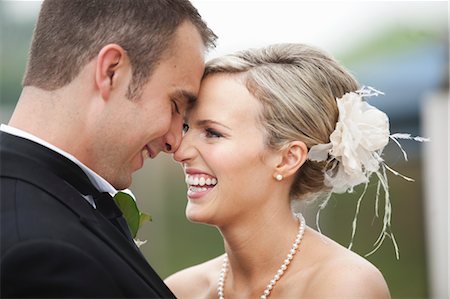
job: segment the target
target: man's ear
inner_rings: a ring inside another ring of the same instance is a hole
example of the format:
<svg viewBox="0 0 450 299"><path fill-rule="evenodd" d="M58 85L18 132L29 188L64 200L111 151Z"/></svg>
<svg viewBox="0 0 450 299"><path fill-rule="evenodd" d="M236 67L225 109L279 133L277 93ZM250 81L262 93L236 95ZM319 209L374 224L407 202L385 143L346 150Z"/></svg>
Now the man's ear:
<svg viewBox="0 0 450 299"><path fill-rule="evenodd" d="M108 44L102 48L97 56L96 73L95 78L97 87L99 90L101 95L104 100L108 100L110 95L111 90L117 85L118 75L117 73L120 68L125 66L127 59L126 53L123 48L116 44Z"/></svg>
<svg viewBox="0 0 450 299"><path fill-rule="evenodd" d="M284 148L281 153L281 162L276 166L276 170L274 174L274 178L278 175L282 175L283 178L287 178L295 174L300 167L305 163L308 154L308 150L304 142L298 141L292 141L286 146Z"/></svg>

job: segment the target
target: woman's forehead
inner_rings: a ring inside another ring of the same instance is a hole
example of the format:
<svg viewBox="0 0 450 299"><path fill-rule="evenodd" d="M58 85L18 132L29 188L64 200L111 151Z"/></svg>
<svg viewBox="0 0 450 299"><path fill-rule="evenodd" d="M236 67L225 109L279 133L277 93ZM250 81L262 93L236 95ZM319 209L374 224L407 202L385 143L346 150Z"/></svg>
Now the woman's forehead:
<svg viewBox="0 0 450 299"><path fill-rule="evenodd" d="M256 121L262 109L261 104L247 89L244 82L234 76L218 74L214 74L204 79L201 86L199 96L191 114L197 117L214 117L223 121L235 119L241 121L247 120Z"/></svg>

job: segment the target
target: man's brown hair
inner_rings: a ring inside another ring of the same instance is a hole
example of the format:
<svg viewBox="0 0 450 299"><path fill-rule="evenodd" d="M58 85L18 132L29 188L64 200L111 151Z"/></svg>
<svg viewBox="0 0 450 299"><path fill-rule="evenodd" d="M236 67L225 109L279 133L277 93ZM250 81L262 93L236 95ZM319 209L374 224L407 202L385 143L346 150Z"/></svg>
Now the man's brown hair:
<svg viewBox="0 0 450 299"><path fill-rule="evenodd" d="M132 67L132 80L127 95L130 99L138 96L140 89L148 80L155 64L162 56L165 51L169 51L174 34L179 25L184 21L188 21L195 25L201 36L206 47L211 47L215 46L216 35L209 29L196 10L188 0L45 0L42 4L30 49L29 58L22 86L34 86L47 90L54 90L62 87L71 82L79 73L84 66L96 56L102 47L110 43L115 43L124 48L130 59Z"/></svg>

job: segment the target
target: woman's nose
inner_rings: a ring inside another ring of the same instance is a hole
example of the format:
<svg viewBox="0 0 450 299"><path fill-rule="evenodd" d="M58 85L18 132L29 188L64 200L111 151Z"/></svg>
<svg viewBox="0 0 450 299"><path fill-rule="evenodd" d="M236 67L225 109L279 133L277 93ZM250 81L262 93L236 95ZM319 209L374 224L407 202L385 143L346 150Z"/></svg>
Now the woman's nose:
<svg viewBox="0 0 450 299"><path fill-rule="evenodd" d="M179 146L175 152L174 150L173 156L175 161L182 163L186 162L192 159L194 155L194 151L195 151L192 145L192 139L188 131L182 138Z"/></svg>

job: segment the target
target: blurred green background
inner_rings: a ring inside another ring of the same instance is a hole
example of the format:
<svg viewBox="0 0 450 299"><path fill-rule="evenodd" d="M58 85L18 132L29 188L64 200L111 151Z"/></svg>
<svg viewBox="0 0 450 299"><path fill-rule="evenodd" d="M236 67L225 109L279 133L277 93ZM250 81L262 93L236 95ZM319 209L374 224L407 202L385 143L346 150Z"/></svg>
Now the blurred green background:
<svg viewBox="0 0 450 299"><path fill-rule="evenodd" d="M234 50L276 42L303 42L317 45L330 52L356 75L362 84L373 86L385 92L386 97L371 99L371 104L385 111L391 117L391 132L407 132L417 135L422 134L421 111L428 94L438 92L448 93L448 2L442 2L344 2L331 2L262 1L193 1L210 26L219 36L218 48L209 57L217 56ZM147 162L143 169L134 175L134 180L131 188L137 197L140 208L153 216L153 222L146 224L139 234L139 238L150 240L140 249L163 278L179 270L204 261L224 252L220 233L213 227L189 223L185 218L186 188L181 167L173 162L171 157L160 155L157 159ZM389 175L393 214L392 225L400 250L400 260L396 260L391 242L388 238L378 252L367 258L383 272L394 298L430 298L430 282L427 262L426 231L424 213L424 169L423 146L406 140L403 145L409 153L410 159L407 163L403 161L401 152L395 146L389 145L386 149L385 158L389 165L401 173L413 178L415 182L411 183L393 175ZM1 70L0 77L0 122L7 123L21 90L20 84L25 66L28 48L40 2L14 1L0 1ZM352 220L361 188L352 194L334 195L321 215L321 231L345 246L350 242ZM374 203L376 183L371 183L362 205L353 250L362 255L369 252L378 235L382 221L374 216ZM314 228L317 204L309 204L307 208L307 223ZM317 12L318 24L302 23L301 13L308 15L309 11ZM288 25L272 17L277 16L282 19L287 12L297 14L298 20L290 20ZM340 18L322 18L325 11L332 16L339 15L339 8L347 14ZM259 18L251 15L245 9L251 9L260 6ZM258 21L267 19L267 13L271 16L268 29L263 28ZM231 31L233 26L244 30L241 34ZM226 9L234 12L232 23ZM246 26L247 17L253 19L252 25ZM298 22L307 29L301 32ZM447 119L442 119L442 124L448 126Z"/></svg>

